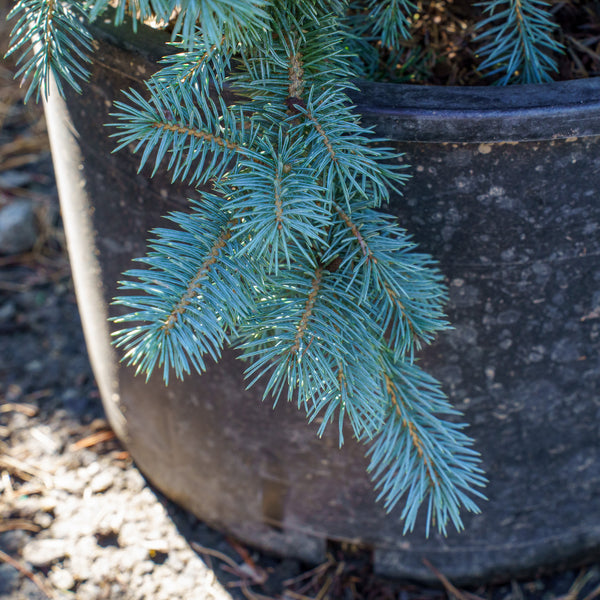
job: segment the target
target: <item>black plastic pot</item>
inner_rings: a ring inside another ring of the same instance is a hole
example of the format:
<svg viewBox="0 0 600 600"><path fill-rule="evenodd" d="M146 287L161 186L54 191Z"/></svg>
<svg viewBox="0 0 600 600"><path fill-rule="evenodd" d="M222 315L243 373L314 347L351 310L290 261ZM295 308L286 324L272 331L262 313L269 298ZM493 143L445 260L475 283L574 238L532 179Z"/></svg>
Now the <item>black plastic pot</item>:
<svg viewBox="0 0 600 600"><path fill-rule="evenodd" d="M167 176L136 175L138 159L124 150L114 156L104 123L120 89L138 85L156 67L154 42L131 54L129 42L101 39L92 79L81 97L70 93L65 103L53 94L47 106L50 135L77 294L92 362L109 419L144 473L162 491L212 525L261 548L317 562L322 560L328 541L352 541L371 548L378 573L424 580L435 578L422 561L424 557L453 580L461 582L507 578L591 557L600 551L600 353L600 202L600 80L503 89L437 89L366 83L356 98L358 109L380 134L390 137L412 167L413 178L390 207L425 249L440 261L450 289L449 318L455 326L422 354L422 365L440 378L455 404L465 412L491 482L481 516L465 515L466 532L425 539L423 527L405 537L397 513L387 514L376 502L365 470L364 447L349 442L339 451L335 433L320 440L293 405L281 405L275 410L259 401L261 389L245 390L239 363L230 352L202 377L194 376L165 388L158 376L148 383L120 364L110 344L108 318L120 273L131 266L130 259L144 254L146 234L170 210L186 207L186 190L169 186Z"/></svg>

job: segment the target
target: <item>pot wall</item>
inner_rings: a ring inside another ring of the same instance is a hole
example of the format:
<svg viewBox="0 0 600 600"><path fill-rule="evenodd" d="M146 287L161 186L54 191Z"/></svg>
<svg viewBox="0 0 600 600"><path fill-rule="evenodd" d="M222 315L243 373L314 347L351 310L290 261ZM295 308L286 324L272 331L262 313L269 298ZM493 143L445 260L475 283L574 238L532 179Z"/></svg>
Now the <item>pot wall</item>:
<svg viewBox="0 0 600 600"><path fill-rule="evenodd" d="M124 151L111 156L112 144L102 123L110 122L109 109L123 87L138 86L153 68L152 63L101 40L91 82L82 97L70 93L65 104L54 93L46 109L75 283L90 354L108 416L142 470L159 489L210 524L261 548L317 562L323 559L328 541L355 541L370 547L379 573L425 580L435 579L421 560L425 557L452 580L461 582L511 577L560 562L573 562L600 550L600 483L599 416L600 246L598 242L600 170L597 136L564 139L575 130L561 131L558 139L504 143L498 133L486 140L480 124L473 142L465 142L455 119L451 136L432 141L433 122L441 110L416 102L406 86L374 86L356 102L380 134L393 133L396 145L414 174L402 198L394 198L390 206L423 248L439 260L450 289L449 319L455 326L422 354L422 365L440 378L454 403L463 410L491 481L481 516L465 515L465 532L426 540L422 523L413 535L403 536L398 510L388 515L375 500L365 469L364 448L350 441L339 451L335 431L321 439L294 406L280 404L275 410L260 401L262 389L244 390L241 365L230 352L202 377L193 376L164 388L159 377L146 382L118 363L106 323L121 272L130 267L132 258L144 254L147 232L170 210L185 208L186 189L171 187L166 176L136 175L137 159ZM465 106L442 118L441 132ZM364 97L378 98L378 104L365 105ZM421 135L427 142L412 143Z"/></svg>

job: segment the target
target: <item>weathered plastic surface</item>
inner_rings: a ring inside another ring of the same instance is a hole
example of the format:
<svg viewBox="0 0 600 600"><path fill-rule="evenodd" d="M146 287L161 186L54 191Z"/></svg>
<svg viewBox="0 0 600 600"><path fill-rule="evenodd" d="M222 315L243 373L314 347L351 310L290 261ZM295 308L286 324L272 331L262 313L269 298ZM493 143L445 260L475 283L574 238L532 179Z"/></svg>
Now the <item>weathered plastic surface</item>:
<svg viewBox="0 0 600 600"><path fill-rule="evenodd" d="M209 523L259 547L317 562L323 558L327 540L353 540L371 547L379 573L425 580L434 578L421 559L425 557L455 582L499 579L593 556L600 548L600 364L600 242L600 143L597 119L580 138L574 114L584 94L592 114L600 91L600 81L575 82L575 99L564 84L552 85L535 94L560 117L555 136L547 112L528 105L531 119L542 113L544 124L521 126L538 141L514 141L519 96L533 102L526 88L514 88L505 143L491 96L479 89L476 111L495 115L488 141L485 118L479 119L474 142L465 143L463 129L447 126L447 111L430 99L420 103L414 96L428 92L402 86L377 86L357 96L357 103L382 135L391 130L398 144L413 175L403 198L395 198L391 208L424 248L439 260L450 290L449 318L455 326L422 355L422 365L440 378L455 404L464 410L491 481L481 516L465 515L465 532L425 540L423 527L404 537L397 511L387 515L374 499L361 446L350 441L339 451L335 431L320 440L293 405L279 405L276 410L260 402L261 389L244 390L241 365L230 352L202 377L193 376L164 388L159 377L147 383L117 363L118 357L109 344L107 318L121 272L131 267L130 258L144 254L146 234L169 210L185 208L186 191L170 188L167 177L136 175L137 159L124 150L115 155L104 124L120 89L138 85L152 67L143 59L101 42L93 78L82 97L70 93L66 106L54 95L47 108L54 157L78 296L92 362L109 417L144 473L165 493ZM456 90L454 110L468 110L468 93ZM440 129L446 137L430 140L436 115L444 115ZM412 143L421 131L429 143Z"/></svg>

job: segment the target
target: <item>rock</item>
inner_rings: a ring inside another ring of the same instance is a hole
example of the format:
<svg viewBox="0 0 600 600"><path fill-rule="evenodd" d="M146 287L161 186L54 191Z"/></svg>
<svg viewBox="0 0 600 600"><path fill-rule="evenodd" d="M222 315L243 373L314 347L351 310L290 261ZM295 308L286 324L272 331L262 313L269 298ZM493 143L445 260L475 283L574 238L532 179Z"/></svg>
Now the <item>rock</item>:
<svg viewBox="0 0 600 600"><path fill-rule="evenodd" d="M5 564L0 564L0 597L10 597L14 587L17 585L19 578L19 573L11 565Z"/></svg>
<svg viewBox="0 0 600 600"><path fill-rule="evenodd" d="M169 579L165 579L161 581L159 590L163 597L168 599L175 598L182 593L182 587L179 580L175 578L171 578Z"/></svg>
<svg viewBox="0 0 600 600"><path fill-rule="evenodd" d="M67 546L67 541L62 539L35 539L23 547L23 557L27 562L36 567L48 567L54 563L58 562L68 555Z"/></svg>
<svg viewBox="0 0 600 600"><path fill-rule="evenodd" d="M64 568L54 567L49 574L49 578L52 584L57 588L61 590L71 590L75 585L75 580L71 573Z"/></svg>
<svg viewBox="0 0 600 600"><path fill-rule="evenodd" d="M30 534L23 530L11 530L0 533L0 548L5 552L11 554L18 552L20 548L24 546L28 541L30 537Z"/></svg>
<svg viewBox="0 0 600 600"><path fill-rule="evenodd" d="M77 600L97 600L103 597L102 590L100 586L89 582L85 582L78 587L77 592Z"/></svg>
<svg viewBox="0 0 600 600"><path fill-rule="evenodd" d="M90 488L93 493L101 493L113 486L114 482L114 478L113 474L108 471L103 471L96 475L92 480L90 484Z"/></svg>
<svg viewBox="0 0 600 600"><path fill-rule="evenodd" d="M33 522L37 525L41 527L42 529L46 529L50 527L53 521L53 517L48 513L39 511L33 517Z"/></svg>
<svg viewBox="0 0 600 600"><path fill-rule="evenodd" d="M53 496L47 495L41 497L39 501L39 509L44 512L49 513L54 511L58 503L58 499Z"/></svg>
<svg viewBox="0 0 600 600"><path fill-rule="evenodd" d="M5 254L18 254L30 250L35 244L37 237L36 220L32 202L20 200L7 205L0 209L0 253Z"/></svg>
<svg viewBox="0 0 600 600"><path fill-rule="evenodd" d="M91 575L91 564L96 558L98 554L98 547L97 542L94 536L80 536L75 542L73 546L70 561L69 570L76 580L83 581L88 580Z"/></svg>
<svg viewBox="0 0 600 600"><path fill-rule="evenodd" d="M123 486L130 494L134 495L140 492L145 487L145 482L142 476L138 470L129 469L122 474Z"/></svg>
<svg viewBox="0 0 600 600"><path fill-rule="evenodd" d="M14 303L7 300L0 308L0 323L7 323L13 320L17 312L16 307Z"/></svg>
<svg viewBox="0 0 600 600"><path fill-rule="evenodd" d="M170 567L174 572L179 573L185 568L185 563L180 556L176 553L171 553L168 557L168 563Z"/></svg>
<svg viewBox="0 0 600 600"><path fill-rule="evenodd" d="M21 188L31 183L32 179L32 174L26 171L8 170L0 174L0 187L5 188Z"/></svg>
<svg viewBox="0 0 600 600"><path fill-rule="evenodd" d="M95 557L90 563L90 572L88 580L95 583L101 584L101 583L109 580L114 573L116 568L118 567L118 561L114 560L114 558L119 555L114 551L105 551Z"/></svg>
<svg viewBox="0 0 600 600"><path fill-rule="evenodd" d="M138 575L144 575L148 573L152 573L156 566L152 561L148 560L144 560L135 565L134 573Z"/></svg>
<svg viewBox="0 0 600 600"><path fill-rule="evenodd" d="M87 473L90 478L97 474L101 471L101 467L96 460L90 464L85 469Z"/></svg>
<svg viewBox="0 0 600 600"><path fill-rule="evenodd" d="M137 565L148 558L148 553L145 548L135 545L130 545L126 551L122 551L119 555L119 565L121 570L125 572L132 572Z"/></svg>
<svg viewBox="0 0 600 600"><path fill-rule="evenodd" d="M160 583L159 581L151 577L142 578L142 582L140 586L139 591L141 594L141 598L156 598L156 590Z"/></svg>
<svg viewBox="0 0 600 600"><path fill-rule="evenodd" d="M37 451L42 455L54 455L58 453L61 447L60 443L56 438L50 427L43 425L29 428L29 434L35 441L40 447Z"/></svg>
<svg viewBox="0 0 600 600"><path fill-rule="evenodd" d="M72 494L81 494L86 485L86 480L78 476L78 474L72 471L68 471L54 476L54 484L56 488L67 491Z"/></svg>

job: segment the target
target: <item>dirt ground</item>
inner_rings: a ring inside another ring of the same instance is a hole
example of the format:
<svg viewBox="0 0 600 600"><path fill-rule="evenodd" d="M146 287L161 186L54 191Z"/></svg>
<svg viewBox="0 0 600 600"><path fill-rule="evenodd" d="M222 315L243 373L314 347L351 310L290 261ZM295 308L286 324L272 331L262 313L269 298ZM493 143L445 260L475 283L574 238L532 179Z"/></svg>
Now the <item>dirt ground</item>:
<svg viewBox="0 0 600 600"><path fill-rule="evenodd" d="M23 199L31 203L36 221L36 235L31 248L17 254L0 255L0 598L8 600L64 599L231 600L246 598L257 600L433 600L451 598L462 600L593 600L600 595L600 563L528 581L459 591L439 573L439 586L429 588L406 582L393 582L374 577L367 558L334 551L322 565L307 565L294 560L267 556L213 531L163 497L148 484L106 423L85 348L66 254L44 121L39 106L22 104L23 92L13 83L11 65L0 63L0 209Z"/></svg>

